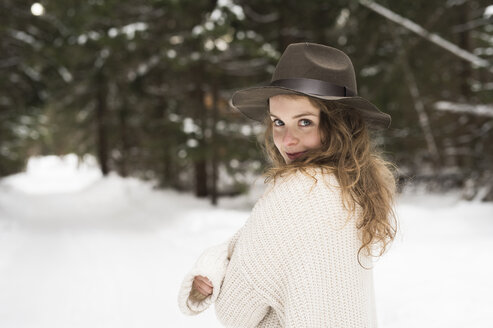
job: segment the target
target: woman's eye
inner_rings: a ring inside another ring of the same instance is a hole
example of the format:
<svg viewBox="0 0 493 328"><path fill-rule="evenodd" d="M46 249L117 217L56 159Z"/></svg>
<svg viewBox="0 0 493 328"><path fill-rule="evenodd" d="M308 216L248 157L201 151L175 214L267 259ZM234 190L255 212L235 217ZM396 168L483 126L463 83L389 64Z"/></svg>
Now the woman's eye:
<svg viewBox="0 0 493 328"><path fill-rule="evenodd" d="M300 121L300 125L303 126L308 126L312 124L313 123L309 120L307 119L303 119L301 120Z"/></svg>
<svg viewBox="0 0 493 328"><path fill-rule="evenodd" d="M282 126L284 124L281 120L277 119L275 119L272 121L274 126Z"/></svg>

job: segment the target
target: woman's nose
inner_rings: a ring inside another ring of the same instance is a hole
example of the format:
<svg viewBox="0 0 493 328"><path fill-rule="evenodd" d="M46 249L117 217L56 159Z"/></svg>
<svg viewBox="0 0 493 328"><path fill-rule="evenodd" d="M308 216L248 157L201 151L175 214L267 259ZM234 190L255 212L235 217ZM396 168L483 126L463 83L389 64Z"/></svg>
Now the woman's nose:
<svg viewBox="0 0 493 328"><path fill-rule="evenodd" d="M294 145L299 141L298 137L291 131L290 130L286 130L284 135L283 138L283 142L285 146L289 146Z"/></svg>

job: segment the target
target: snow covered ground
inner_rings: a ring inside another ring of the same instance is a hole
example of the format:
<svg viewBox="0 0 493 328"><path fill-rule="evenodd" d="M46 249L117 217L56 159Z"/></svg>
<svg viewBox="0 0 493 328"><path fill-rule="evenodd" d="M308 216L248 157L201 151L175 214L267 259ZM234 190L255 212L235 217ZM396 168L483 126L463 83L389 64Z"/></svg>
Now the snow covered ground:
<svg viewBox="0 0 493 328"><path fill-rule="evenodd" d="M10 176L0 181L0 328L115 327L219 327L212 307L196 317L186 317L180 313L176 303L178 288L184 275L204 248L225 240L241 226L248 216L249 211L262 189L260 179L250 195L229 199L221 199L218 208L211 207L207 200L196 200L191 194L154 190L151 184L134 179L123 179L116 176L102 178L91 159L79 166L73 155L62 158L46 157L31 160L26 173ZM374 270L379 326L384 328L419 327L492 327L493 317L493 204L459 201L456 195L409 194L400 197L397 207L400 224L399 235L388 253L377 262Z"/></svg>

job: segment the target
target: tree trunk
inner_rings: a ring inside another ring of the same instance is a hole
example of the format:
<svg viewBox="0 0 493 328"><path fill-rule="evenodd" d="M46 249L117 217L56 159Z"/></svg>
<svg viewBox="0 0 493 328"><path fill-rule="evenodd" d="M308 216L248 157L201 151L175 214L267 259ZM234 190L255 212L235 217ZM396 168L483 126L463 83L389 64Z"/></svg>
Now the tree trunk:
<svg viewBox="0 0 493 328"><path fill-rule="evenodd" d="M472 93L469 84L472 77L472 73L471 63L465 60L460 60L460 67L458 76L460 92L460 100L464 103L471 103ZM469 52L471 51L471 46L470 29L466 28L459 32L459 47ZM460 24L466 26L470 21L470 1L466 1L456 9L460 10ZM473 169L475 162L472 156L455 154L455 159L459 166L469 170ZM456 130L457 136L464 135L466 136L472 132L469 131L468 125L462 123ZM467 115L462 115L461 118L462 122L468 123L471 118ZM474 149L474 145L469 144L468 146ZM455 146L458 148L461 146L457 145Z"/></svg>
<svg viewBox="0 0 493 328"><path fill-rule="evenodd" d="M429 122L429 118L427 114L413 73L409 65L409 61L403 47L401 39L397 35L392 26L390 28L399 49L401 49L399 56L403 69L406 82L414 104L414 107L418 115L418 121L423 132L427 146L427 149L434 167L438 167L440 163L440 159L434 136Z"/></svg>
<svg viewBox="0 0 493 328"><path fill-rule="evenodd" d="M214 80L212 90L212 113L211 136L210 148L211 150L211 164L212 168L211 177L211 202L213 205L217 205L217 186L218 172L217 149L217 133L216 128L218 108L218 89L217 82Z"/></svg>
<svg viewBox="0 0 493 328"><path fill-rule="evenodd" d="M176 187L176 178L173 173L173 165L172 158L173 160L172 149L171 145L174 145L173 137L171 133L169 133L170 123L167 108L168 104L163 97L160 103L160 113L161 129L160 127L161 135L162 164L161 179L161 185L171 187Z"/></svg>
<svg viewBox="0 0 493 328"><path fill-rule="evenodd" d="M469 86L469 81L472 76L472 72L471 63L465 60L461 60L461 68L460 81L461 95L464 97L463 102L469 103L471 96L471 90ZM467 28L459 33L459 47L471 53L471 46L470 29ZM461 10L461 24L466 25L470 19L469 15L470 11L469 6L471 5L466 1L460 6Z"/></svg>
<svg viewBox="0 0 493 328"><path fill-rule="evenodd" d="M123 98L123 102L120 109L119 114L119 131L121 144L120 149L121 156L119 160L119 171L120 176L124 177L128 177L128 156L129 152L128 131L128 109L127 100Z"/></svg>
<svg viewBox="0 0 493 328"><path fill-rule="evenodd" d="M197 197L207 197L208 193L207 192L207 176L206 163L205 159L200 159L202 160L199 160L194 163L195 173L195 193Z"/></svg>
<svg viewBox="0 0 493 328"><path fill-rule="evenodd" d="M289 26L286 21L289 16L289 12L287 7L286 9L286 5L280 6L279 11L278 30L278 34L277 38L278 40L279 46L278 50L282 53L292 41L291 37L290 36L286 34L286 28L289 27Z"/></svg>
<svg viewBox="0 0 493 328"><path fill-rule="evenodd" d="M194 103L196 104L195 111L195 117L201 130L197 133L196 137L198 140L198 145L197 156L195 159L194 167L195 175L195 193L197 197L207 197L208 191L207 180L208 180L206 159L207 155L207 145L205 136L206 130L206 111L204 103L204 93L202 81L204 67L200 66L196 69L197 75L197 80L195 91Z"/></svg>
<svg viewBox="0 0 493 328"><path fill-rule="evenodd" d="M103 175L107 176L109 172L108 158L107 131L107 124L106 120L107 110L107 89L106 80L103 72L100 70L97 75L96 80L97 89L96 102L96 119L97 139L96 141L97 155L101 170Z"/></svg>

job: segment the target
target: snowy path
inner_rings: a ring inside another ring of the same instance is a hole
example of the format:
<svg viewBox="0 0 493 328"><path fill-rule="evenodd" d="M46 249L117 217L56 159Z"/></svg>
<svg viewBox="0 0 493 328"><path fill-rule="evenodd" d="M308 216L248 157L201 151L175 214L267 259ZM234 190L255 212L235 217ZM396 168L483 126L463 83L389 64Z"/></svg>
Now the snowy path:
<svg viewBox="0 0 493 328"><path fill-rule="evenodd" d="M75 180L76 175L67 174L59 180L58 192L45 193L25 187L37 180L31 175L25 174L0 181L0 328L113 327L219 327L212 308L195 317L182 316L176 304L177 290L182 278L205 247L225 240L239 228L247 217L254 197L223 200L218 208L211 207L207 201L197 200L190 195L167 191L154 191L148 184L132 179L113 177L102 179L96 175ZM493 320L493 288L491 256L493 249L493 204L456 202L453 196L428 196L407 196L399 201L398 209L401 225L401 233L391 249L375 266L375 283L380 327L491 327Z"/></svg>

